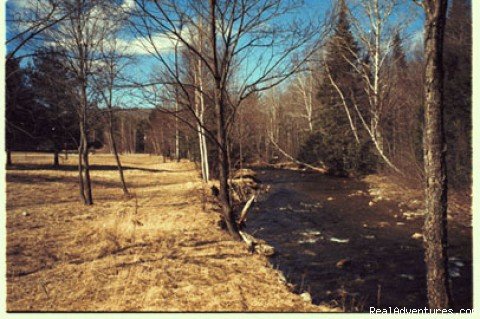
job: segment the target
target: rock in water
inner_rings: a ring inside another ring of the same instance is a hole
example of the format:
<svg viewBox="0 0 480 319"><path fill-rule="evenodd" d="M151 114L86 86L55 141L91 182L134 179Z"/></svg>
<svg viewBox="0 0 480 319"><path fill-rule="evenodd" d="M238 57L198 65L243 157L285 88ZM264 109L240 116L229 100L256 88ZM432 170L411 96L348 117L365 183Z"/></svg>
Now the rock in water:
<svg viewBox="0 0 480 319"><path fill-rule="evenodd" d="M450 267L449 269L449 273L450 277L455 278L457 278L461 276L460 271L458 268L454 267Z"/></svg>
<svg viewBox="0 0 480 319"><path fill-rule="evenodd" d="M345 268L345 267L350 265L351 264L351 260L345 258L340 260L336 263L336 267L340 269Z"/></svg>
<svg viewBox="0 0 480 319"><path fill-rule="evenodd" d="M342 239L334 237L332 237L331 236L330 241L340 243L349 243L349 239Z"/></svg>
<svg viewBox="0 0 480 319"><path fill-rule="evenodd" d="M416 239L418 240L423 238L423 235L419 233L414 233L411 237L411 238Z"/></svg>
<svg viewBox="0 0 480 319"><path fill-rule="evenodd" d="M410 280L411 281L415 279L416 278L412 275L408 274L400 274L400 277L406 279Z"/></svg>
<svg viewBox="0 0 480 319"><path fill-rule="evenodd" d="M300 297L306 302L310 303L312 302L312 298L309 292L305 292L301 294L300 293Z"/></svg>

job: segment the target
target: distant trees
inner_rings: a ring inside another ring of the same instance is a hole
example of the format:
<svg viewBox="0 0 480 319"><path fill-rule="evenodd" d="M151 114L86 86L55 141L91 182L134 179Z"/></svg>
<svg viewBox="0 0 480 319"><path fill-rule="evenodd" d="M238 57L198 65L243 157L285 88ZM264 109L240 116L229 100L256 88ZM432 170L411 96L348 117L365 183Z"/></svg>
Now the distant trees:
<svg viewBox="0 0 480 319"><path fill-rule="evenodd" d="M444 62L445 77L444 90L444 106L445 130L447 147L446 162L450 185L459 188L467 188L471 185L472 159L472 98L472 37L471 0L452 0L445 25Z"/></svg>
<svg viewBox="0 0 480 319"><path fill-rule="evenodd" d="M418 179L421 174L421 167L422 163L421 152L422 134L421 89L420 85L422 77L421 73L415 72L415 69L422 68L422 61L409 59L405 51L403 39L399 31L395 31L392 41L391 53L386 62L386 66L385 71L388 72L388 77L385 82L388 101L382 120L382 129L385 142L384 147L385 152L398 169L402 171L405 176L413 176ZM414 51L409 54L413 55Z"/></svg>

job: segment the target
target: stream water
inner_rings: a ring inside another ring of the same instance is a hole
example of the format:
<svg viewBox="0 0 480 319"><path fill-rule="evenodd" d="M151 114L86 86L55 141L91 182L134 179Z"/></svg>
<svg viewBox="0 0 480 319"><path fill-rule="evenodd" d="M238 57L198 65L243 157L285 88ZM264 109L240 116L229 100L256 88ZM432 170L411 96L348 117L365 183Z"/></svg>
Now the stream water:
<svg viewBox="0 0 480 319"><path fill-rule="evenodd" d="M262 196L249 216L247 228L255 237L263 239L276 248L277 254L271 258L271 263L283 271L288 281L295 285L296 292L309 291L314 303L328 303L343 307L347 311L369 311L369 307L395 307L422 308L427 305L422 240L412 238L412 234L421 232L423 218L404 219L396 201L381 201L372 206L368 205L371 200L366 184L353 178L339 178L308 172L273 169L258 169L257 176L270 190ZM472 308L472 250L471 229L452 222L449 227L449 251L454 304L456 309Z"/></svg>

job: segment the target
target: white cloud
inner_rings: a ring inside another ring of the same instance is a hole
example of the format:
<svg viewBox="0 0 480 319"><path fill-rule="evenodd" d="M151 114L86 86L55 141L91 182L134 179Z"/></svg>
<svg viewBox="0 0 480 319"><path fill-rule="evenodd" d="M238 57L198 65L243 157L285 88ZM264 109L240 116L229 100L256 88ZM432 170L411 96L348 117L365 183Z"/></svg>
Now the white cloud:
<svg viewBox="0 0 480 319"><path fill-rule="evenodd" d="M183 46L183 42L179 40L175 34L169 33L155 33L150 38L145 36L143 37L138 37L131 40L117 39L119 47L125 47L126 53L133 55L145 55L154 54L158 52L163 53L169 52L174 50L176 44L179 47ZM189 28L185 27L180 32L182 39L191 43L195 42L194 37L195 32Z"/></svg>
<svg viewBox="0 0 480 319"><path fill-rule="evenodd" d="M124 0L124 1L121 6L122 10L126 12L130 12L134 9L136 4L135 5L135 0Z"/></svg>
<svg viewBox="0 0 480 319"><path fill-rule="evenodd" d="M142 37L143 38L136 38L130 41L126 40L119 40L119 47L125 47L125 51L127 54L138 55L145 55L152 54L158 51L162 53L175 50L174 49L177 41L174 37L163 34L157 34L153 35L151 39ZM180 43L177 44L180 45Z"/></svg>
<svg viewBox="0 0 480 319"><path fill-rule="evenodd" d="M424 32L423 28L421 28L411 35L411 36L407 44L408 51L413 52L423 48L424 42Z"/></svg>

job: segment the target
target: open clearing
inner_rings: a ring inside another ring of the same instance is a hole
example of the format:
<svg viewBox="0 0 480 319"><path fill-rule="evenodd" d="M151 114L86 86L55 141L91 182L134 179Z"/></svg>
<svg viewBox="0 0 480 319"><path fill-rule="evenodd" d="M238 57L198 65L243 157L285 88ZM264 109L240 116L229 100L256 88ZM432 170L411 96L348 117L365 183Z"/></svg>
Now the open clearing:
<svg viewBox="0 0 480 319"><path fill-rule="evenodd" d="M94 206L85 206L79 202L78 175L75 156L70 156L68 160L62 159L60 169L51 168L52 155L22 154L13 155L14 167L7 171L7 311L18 311L329 311L327 307L312 305L303 301L301 297L290 292L279 280L279 273L270 267L266 258L248 253L243 243L233 241L218 227L219 215L212 199L201 182L193 163L163 163L159 157L146 155L122 156L127 182L134 196L125 199L122 194L113 157L109 155L91 155Z"/></svg>

